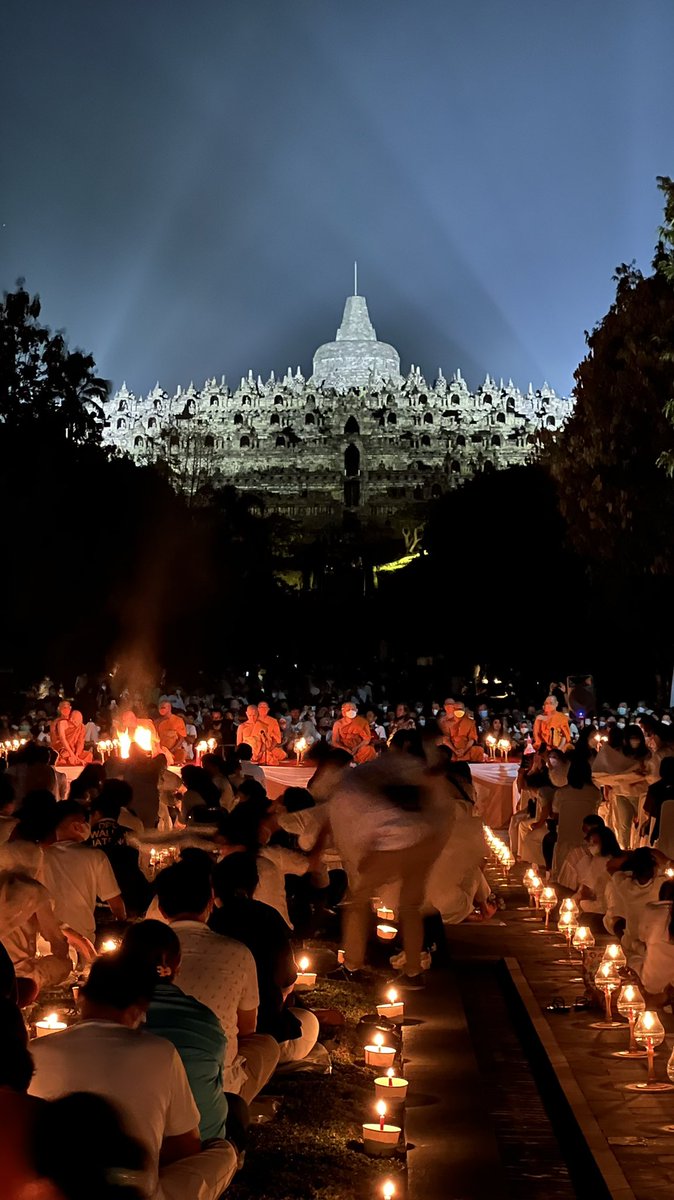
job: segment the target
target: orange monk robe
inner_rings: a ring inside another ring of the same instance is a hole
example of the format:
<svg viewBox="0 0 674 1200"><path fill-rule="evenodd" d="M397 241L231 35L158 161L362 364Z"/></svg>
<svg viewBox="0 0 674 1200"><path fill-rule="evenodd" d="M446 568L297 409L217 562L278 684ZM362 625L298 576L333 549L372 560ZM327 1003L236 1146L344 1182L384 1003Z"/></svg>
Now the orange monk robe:
<svg viewBox="0 0 674 1200"><path fill-rule="evenodd" d="M364 763L376 757L376 751L372 745L373 735L366 718L361 716L351 717L343 717L335 722L332 732L332 746L345 750L352 755L356 763Z"/></svg>
<svg viewBox="0 0 674 1200"><path fill-rule="evenodd" d="M185 752L181 744L187 736L186 726L182 717L174 714L155 721L160 748L167 750L171 754L174 763L181 763L185 761Z"/></svg>
<svg viewBox="0 0 674 1200"><path fill-rule="evenodd" d="M70 740L71 721L59 715L50 722L50 747L57 752L57 765L78 765L78 761Z"/></svg>
<svg viewBox="0 0 674 1200"><path fill-rule="evenodd" d="M544 713L535 718L533 733L534 748L538 749L544 744L548 746L561 747L569 746L571 742L571 733L568 718L562 713L555 711L548 716Z"/></svg>
<svg viewBox="0 0 674 1200"><path fill-rule="evenodd" d="M85 750L86 731L83 721L82 715L78 710L74 710L64 732L75 763L83 765L90 763L93 757L91 753Z"/></svg>
<svg viewBox="0 0 674 1200"><path fill-rule="evenodd" d="M256 763L260 763L264 761L263 757L265 748L264 729L262 722L259 720L252 721L248 720L238 725L236 743L239 745L244 742L250 746L252 750L252 761Z"/></svg>
<svg viewBox="0 0 674 1200"><path fill-rule="evenodd" d="M264 745L262 763L269 765L277 764L285 760L288 756L281 746L282 738L279 723L275 718L269 716L260 718L259 723L263 729L263 741Z"/></svg>
<svg viewBox="0 0 674 1200"><path fill-rule="evenodd" d="M443 731L442 744L446 745L451 750L453 758L457 761L482 761L484 757L482 747L477 744L477 729L474 720L466 714L462 717L457 719L445 718L441 727Z"/></svg>

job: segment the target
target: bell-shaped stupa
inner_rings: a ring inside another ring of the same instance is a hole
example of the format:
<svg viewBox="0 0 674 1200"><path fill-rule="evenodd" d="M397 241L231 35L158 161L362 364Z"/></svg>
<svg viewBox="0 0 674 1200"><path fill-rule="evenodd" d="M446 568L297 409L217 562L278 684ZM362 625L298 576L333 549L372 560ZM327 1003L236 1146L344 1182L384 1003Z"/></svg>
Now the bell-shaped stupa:
<svg viewBox="0 0 674 1200"><path fill-rule="evenodd" d="M311 384L317 387L332 388L344 393L353 387L371 386L383 382L400 383L400 360L397 351L390 345L377 340L376 332L371 322L365 298L357 294L357 276L354 277L354 295L347 297L341 324L337 332L335 341L321 345L314 354Z"/></svg>

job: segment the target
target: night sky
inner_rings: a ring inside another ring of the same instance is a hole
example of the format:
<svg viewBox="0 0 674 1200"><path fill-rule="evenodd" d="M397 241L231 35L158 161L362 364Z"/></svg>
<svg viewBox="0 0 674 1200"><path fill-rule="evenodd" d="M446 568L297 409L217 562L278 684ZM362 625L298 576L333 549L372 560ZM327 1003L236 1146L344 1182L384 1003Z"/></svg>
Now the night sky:
<svg viewBox="0 0 674 1200"><path fill-rule="evenodd" d="M102 374L144 392L158 379L168 389L224 373L232 386L250 366L264 376L299 363L308 375L315 346L334 337L357 257L360 283L379 337L397 346L405 371L413 360L430 376L459 367L472 385L489 373L567 391L583 349L583 335L608 308L615 265L633 259L648 268L662 210L655 175L674 174L674 3L666 0L191 0L5 0L0 38L0 285L10 288L19 275L42 296L45 321L94 354Z"/></svg>

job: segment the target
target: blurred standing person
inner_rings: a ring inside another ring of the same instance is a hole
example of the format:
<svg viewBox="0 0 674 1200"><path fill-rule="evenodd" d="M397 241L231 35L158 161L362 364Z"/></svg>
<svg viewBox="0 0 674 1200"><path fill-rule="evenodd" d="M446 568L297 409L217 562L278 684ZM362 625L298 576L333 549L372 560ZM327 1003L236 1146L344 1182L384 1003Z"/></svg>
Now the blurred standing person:
<svg viewBox="0 0 674 1200"><path fill-rule="evenodd" d="M343 935L346 972L358 972L364 964L371 897L385 884L400 884L400 909L406 970L399 980L401 986L416 989L424 985L421 963L423 943L423 921L421 913L431 868L443 844L438 834L438 813L433 810L431 784L422 763L400 755L391 755L344 774L330 800L330 820L334 841L348 872L349 888L345 910Z"/></svg>

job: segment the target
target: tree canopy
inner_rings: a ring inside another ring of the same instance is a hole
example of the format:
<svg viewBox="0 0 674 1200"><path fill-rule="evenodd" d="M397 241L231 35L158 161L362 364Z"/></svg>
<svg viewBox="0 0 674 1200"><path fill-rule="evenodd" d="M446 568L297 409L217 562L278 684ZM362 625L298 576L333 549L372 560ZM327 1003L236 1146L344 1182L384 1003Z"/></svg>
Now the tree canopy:
<svg viewBox="0 0 674 1200"><path fill-rule="evenodd" d="M625 573L669 573L674 571L674 551L668 531L674 520L674 483L657 464L674 462L674 429L668 415L674 391L674 189L670 179L659 180L666 199L665 221L655 253L652 274L645 276L633 266L623 264L616 272L616 297L608 312L586 338L589 351L575 373L575 410L562 432L548 448L547 461L559 491L561 509L573 546L588 559L617 563Z"/></svg>

